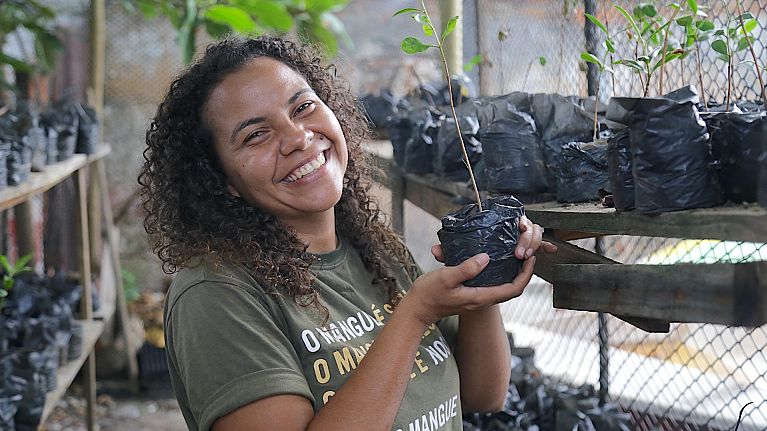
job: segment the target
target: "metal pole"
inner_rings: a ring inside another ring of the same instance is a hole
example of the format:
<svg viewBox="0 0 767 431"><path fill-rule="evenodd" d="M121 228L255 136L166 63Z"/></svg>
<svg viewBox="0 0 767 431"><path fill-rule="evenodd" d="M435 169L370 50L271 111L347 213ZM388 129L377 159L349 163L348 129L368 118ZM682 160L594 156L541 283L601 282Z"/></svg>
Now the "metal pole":
<svg viewBox="0 0 767 431"><path fill-rule="evenodd" d="M585 25L584 29L585 35L585 47L586 51L599 58L600 54L598 49L599 39L598 28L589 19L584 19ZM596 95L599 82L599 70L597 65L591 63L587 63L587 95L592 96ZM584 0L584 8L586 13L596 16L597 12L597 5L596 0Z"/></svg>
<svg viewBox="0 0 767 431"><path fill-rule="evenodd" d="M607 317L606 313L599 312L598 317L599 358L599 405L603 406L607 401L609 385L609 336L607 324ZM595 253L599 255L603 255L603 249L602 238L598 237L595 240Z"/></svg>

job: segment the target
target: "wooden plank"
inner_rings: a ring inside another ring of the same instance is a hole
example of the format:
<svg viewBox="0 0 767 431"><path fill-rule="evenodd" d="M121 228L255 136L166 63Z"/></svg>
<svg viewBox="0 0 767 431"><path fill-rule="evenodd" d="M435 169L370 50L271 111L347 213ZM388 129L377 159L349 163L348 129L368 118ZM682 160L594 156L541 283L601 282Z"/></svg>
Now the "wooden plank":
<svg viewBox="0 0 767 431"><path fill-rule="evenodd" d="M767 323L765 296L767 289L767 262L753 262L740 264L710 264L706 265L686 264L664 265L563 264L554 266L554 307L594 311L679 322L712 323L754 327Z"/></svg>
<svg viewBox="0 0 767 431"><path fill-rule="evenodd" d="M50 414L55 406L56 402L61 398L71 384L78 372L82 367L94 349L95 344L99 337L103 329L103 323L95 321L80 321L83 327L83 351L79 357L59 368L57 372L57 387L46 395L46 400L44 405L41 423L44 423L46 419Z"/></svg>
<svg viewBox="0 0 767 431"><path fill-rule="evenodd" d="M594 203L568 204L551 202L526 205L527 216L545 228L562 229L589 232L605 235L628 235L694 239L714 239L757 242L767 242L767 209L754 204L689 210L664 213L654 216L643 215L635 212L618 212Z"/></svg>
<svg viewBox="0 0 767 431"><path fill-rule="evenodd" d="M18 186L11 186L0 191L0 211L13 207L26 200L31 196L48 190L84 166L107 155L110 150L108 146L103 146L95 153L89 156L81 154L76 154L64 161L52 165L46 166L44 172L33 172L25 182Z"/></svg>

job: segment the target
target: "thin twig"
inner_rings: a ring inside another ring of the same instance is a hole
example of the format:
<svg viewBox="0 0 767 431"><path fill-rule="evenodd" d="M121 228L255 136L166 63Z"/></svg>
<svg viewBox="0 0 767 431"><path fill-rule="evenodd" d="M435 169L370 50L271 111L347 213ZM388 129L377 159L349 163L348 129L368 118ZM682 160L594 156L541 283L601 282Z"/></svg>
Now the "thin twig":
<svg viewBox="0 0 767 431"><path fill-rule="evenodd" d="M696 39L695 43L696 49L697 65L697 69L700 87L700 91L701 101L705 109L709 108L708 107L705 96L705 90L703 82L702 70L702 66L700 54L700 44Z"/></svg>
<svg viewBox="0 0 767 431"><path fill-rule="evenodd" d="M454 104L452 88L449 69L439 34L433 25L426 8L424 0L421 0L422 7L437 42L437 44L443 64L448 87L450 105L453 118L455 122L461 149L463 154L464 162L467 168L475 195L479 211L483 210L481 202L481 199L475 178L463 138Z"/></svg>
<svg viewBox="0 0 767 431"><path fill-rule="evenodd" d="M660 71L659 80L659 87L658 96L664 95L663 86L664 70L665 68L668 43L669 36L671 25L679 11L681 10L681 6L678 6L674 11L669 22L665 31L664 38L664 44L662 50L662 54Z"/></svg>

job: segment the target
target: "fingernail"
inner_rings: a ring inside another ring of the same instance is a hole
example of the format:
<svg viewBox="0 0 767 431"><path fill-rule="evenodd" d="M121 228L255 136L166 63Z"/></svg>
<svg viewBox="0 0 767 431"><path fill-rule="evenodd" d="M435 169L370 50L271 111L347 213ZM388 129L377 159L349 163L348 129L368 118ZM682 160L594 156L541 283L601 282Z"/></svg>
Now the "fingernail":
<svg viewBox="0 0 767 431"><path fill-rule="evenodd" d="M516 251L516 255L520 258L524 258L525 254L525 248L523 247L518 247Z"/></svg>
<svg viewBox="0 0 767 431"><path fill-rule="evenodd" d="M485 253L480 253L482 254L477 255L475 259L478 264L483 265L487 264L489 261L489 255Z"/></svg>

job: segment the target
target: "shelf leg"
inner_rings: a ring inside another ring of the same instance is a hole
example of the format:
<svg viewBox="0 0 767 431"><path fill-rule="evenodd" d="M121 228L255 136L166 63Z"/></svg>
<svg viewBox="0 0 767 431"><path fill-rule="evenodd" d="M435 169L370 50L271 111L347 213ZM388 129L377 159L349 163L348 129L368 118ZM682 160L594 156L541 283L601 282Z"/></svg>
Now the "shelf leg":
<svg viewBox="0 0 767 431"><path fill-rule="evenodd" d="M80 315L84 320L93 320L91 271L91 260L88 219L87 177L85 168L81 168L75 173L78 202L77 206L78 230L80 245L80 263L81 281L83 288ZM84 367L87 429L93 431L97 429L95 417L96 383L95 355L91 351Z"/></svg>

